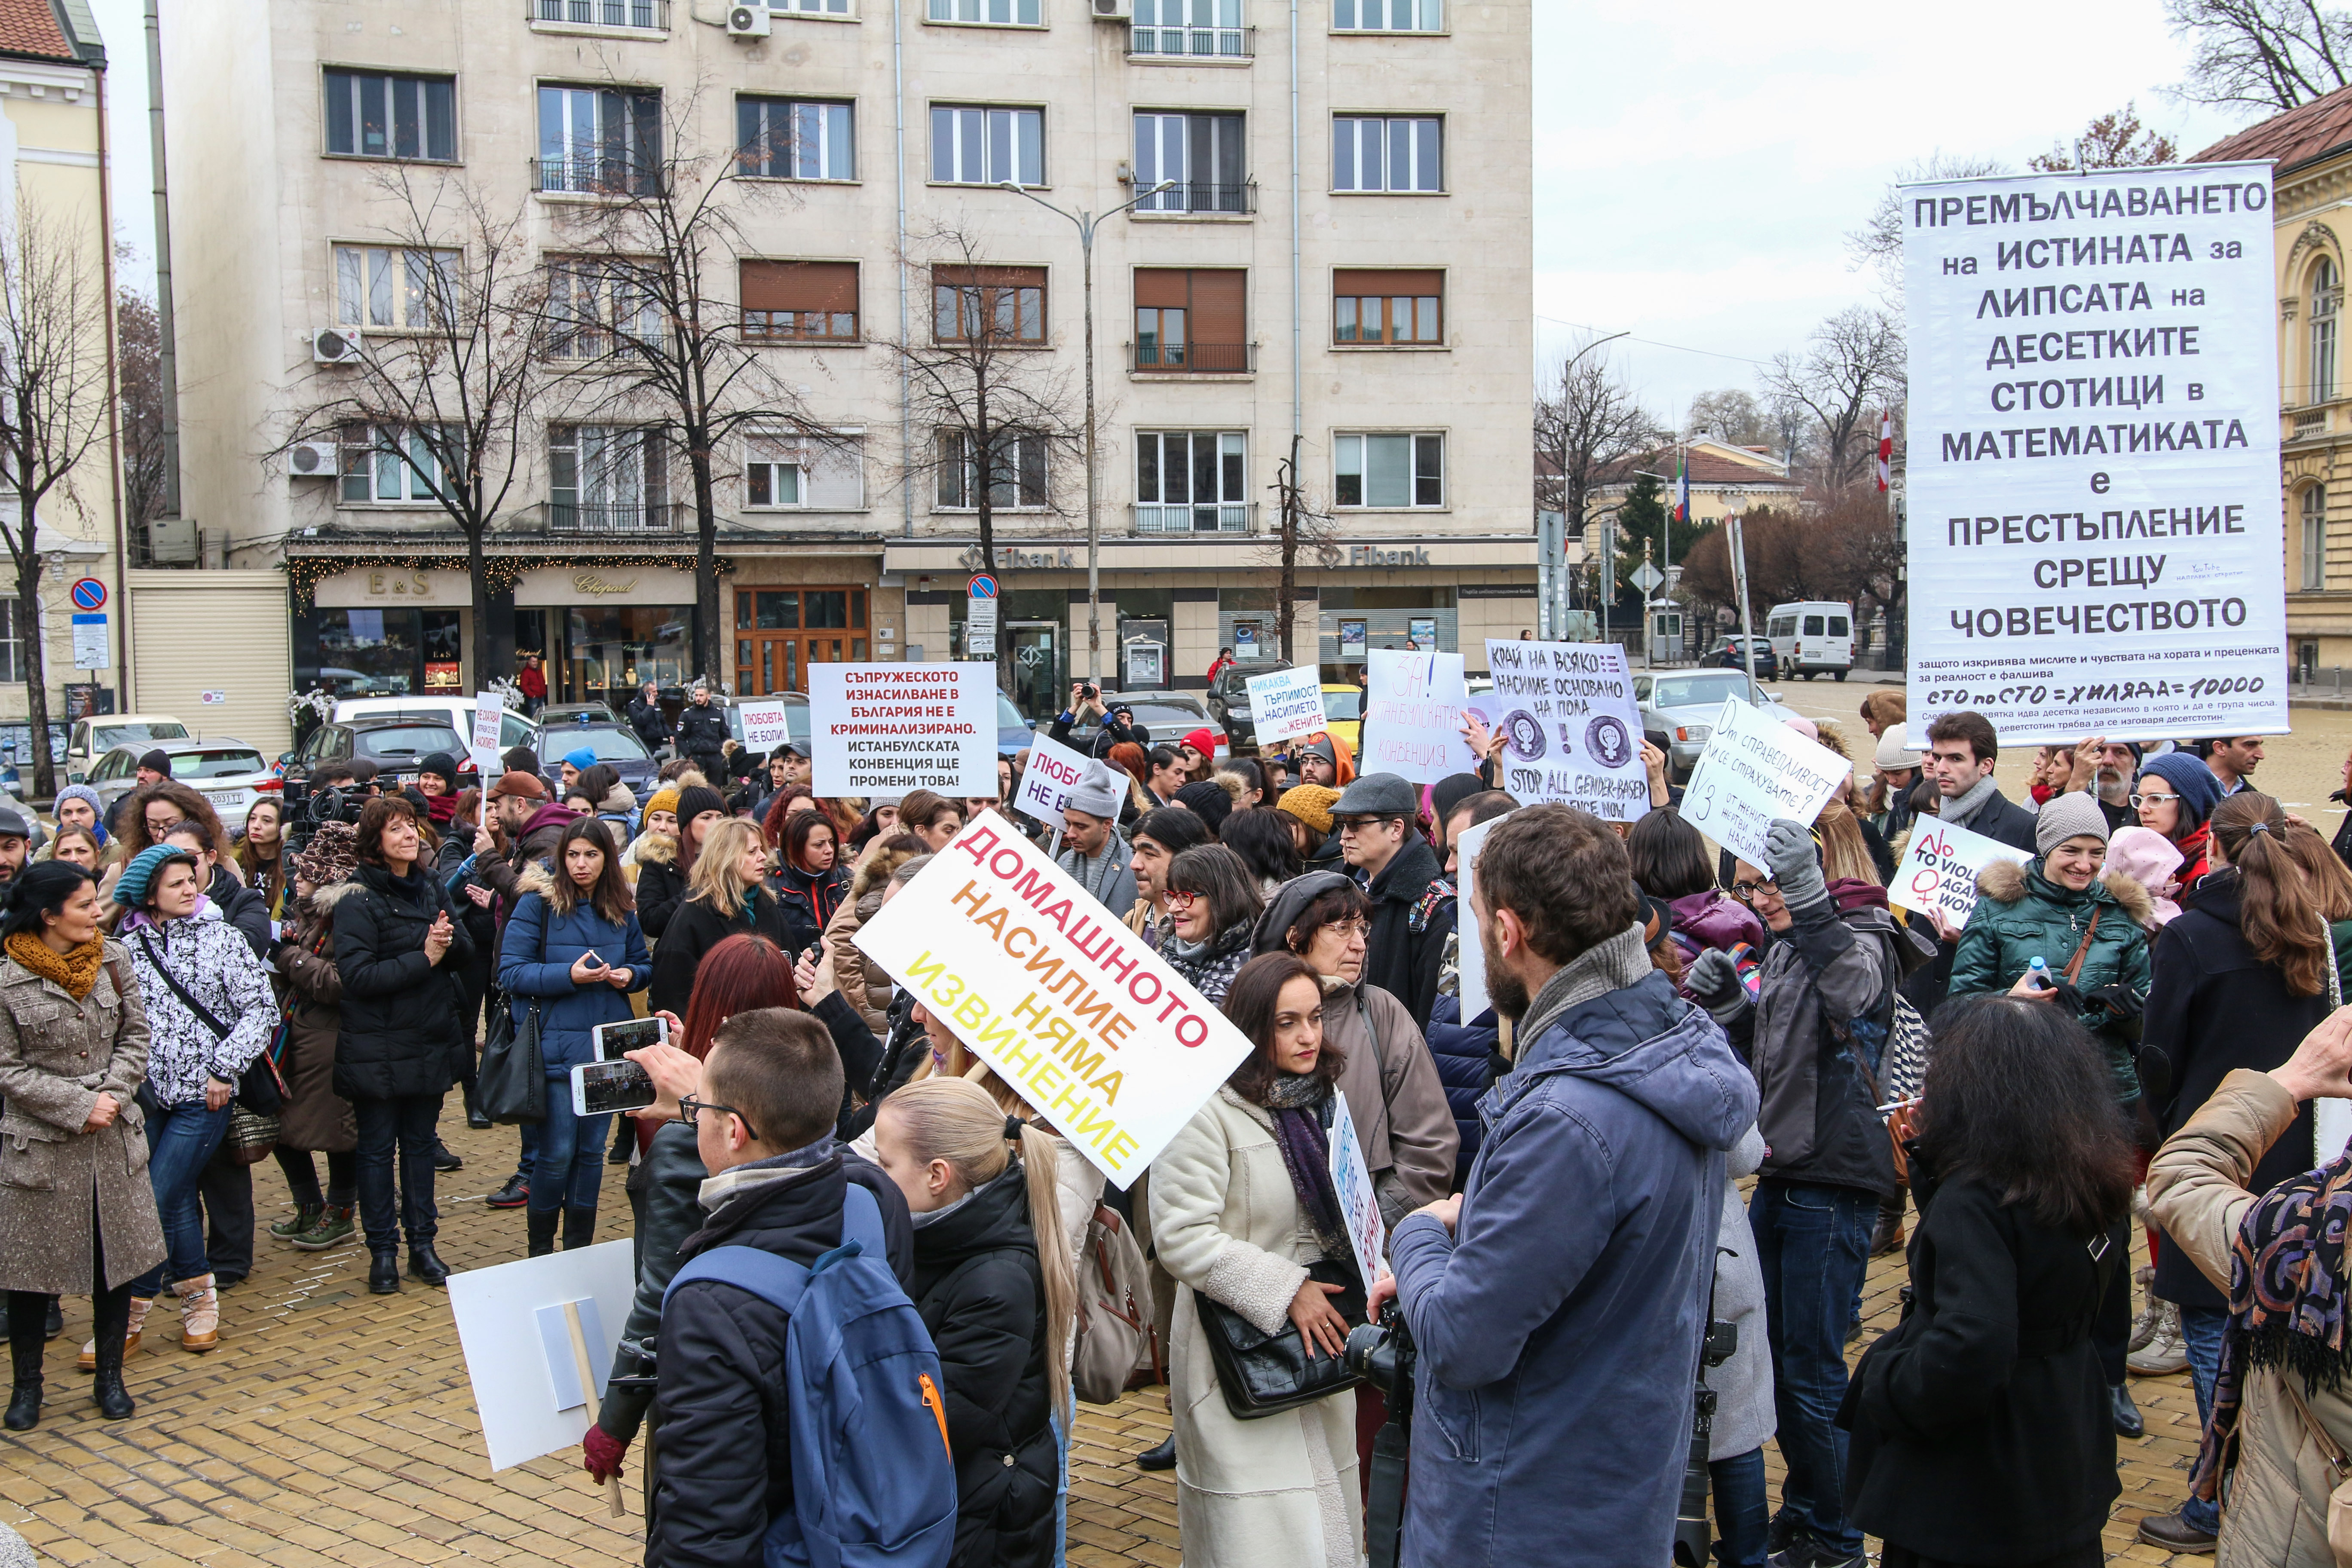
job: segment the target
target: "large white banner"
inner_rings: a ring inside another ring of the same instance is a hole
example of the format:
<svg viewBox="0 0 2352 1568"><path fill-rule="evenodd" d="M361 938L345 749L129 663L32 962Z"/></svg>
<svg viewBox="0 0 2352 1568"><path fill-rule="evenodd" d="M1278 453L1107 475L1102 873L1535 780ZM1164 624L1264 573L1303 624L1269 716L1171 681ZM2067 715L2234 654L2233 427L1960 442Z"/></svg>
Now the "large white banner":
<svg viewBox="0 0 2352 1568"><path fill-rule="evenodd" d="M818 795L898 796L918 788L952 796L993 795L996 792L995 666L989 663L902 665L817 663L809 667L813 785Z"/></svg>
<svg viewBox="0 0 2352 1568"><path fill-rule="evenodd" d="M1308 667L1276 670L1247 678L1245 687L1250 704L1255 740L1261 748L1277 746L1291 740L1322 731L1327 726L1318 668Z"/></svg>
<svg viewBox="0 0 2352 1568"><path fill-rule="evenodd" d="M1931 183L1902 188L1908 352L1909 743L1924 749L1926 725L1940 712L1970 708L1987 716L2004 742L2073 741L2084 737L2284 732L2287 721L2273 239L2269 165L2246 163Z"/></svg>
<svg viewBox="0 0 2352 1568"><path fill-rule="evenodd" d="M1475 772L1479 761L1461 735L1462 712L1466 698L1465 661L1460 654L1378 649L1370 652L1358 767L1360 773L1391 773L1412 783L1433 784L1450 775Z"/></svg>
<svg viewBox="0 0 2352 1568"><path fill-rule="evenodd" d="M1470 705L1507 742L1500 786L1524 804L1563 803L1612 822L1635 821L1650 809L1648 774L1640 752L1643 731L1624 650L1620 645L1489 639L1486 646L1493 689L1489 698Z"/></svg>
<svg viewBox="0 0 2352 1568"><path fill-rule="evenodd" d="M1977 878L1985 868L2000 860L2020 865L2034 859L2033 855L1974 833L1961 826L1922 818L1917 822L1888 893L1892 904L1924 913L1939 910L1953 926L1964 926L1977 901Z"/></svg>
<svg viewBox="0 0 2352 1568"><path fill-rule="evenodd" d="M1068 795L1086 775L1089 760L1076 750L1053 740L1044 730L1032 732L1029 761L1012 805L1050 827L1059 828Z"/></svg>
<svg viewBox="0 0 2352 1568"><path fill-rule="evenodd" d="M1759 710L1728 698L1695 766L1681 805L1681 814L1693 826L1742 860L1759 868L1767 865L1767 832L1772 819L1789 818L1809 827L1835 789L1852 772L1852 763Z"/></svg>

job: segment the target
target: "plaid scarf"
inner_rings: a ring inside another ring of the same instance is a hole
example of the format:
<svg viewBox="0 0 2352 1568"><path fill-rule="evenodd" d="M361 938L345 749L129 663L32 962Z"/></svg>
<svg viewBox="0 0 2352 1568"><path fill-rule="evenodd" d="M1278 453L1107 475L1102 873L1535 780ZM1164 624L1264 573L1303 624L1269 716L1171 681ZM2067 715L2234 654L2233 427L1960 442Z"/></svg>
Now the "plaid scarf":
<svg viewBox="0 0 2352 1568"><path fill-rule="evenodd" d="M2347 1311L2346 1247L2352 1236L2352 1156L2345 1156L2258 1195L2245 1215L2233 1246L2229 1311L2209 1423L2189 1485L2195 1497L2214 1500L2242 1410L2247 1373L2266 1370L2301 1378L2305 1394L2341 1388L2352 1358L2352 1312Z"/></svg>

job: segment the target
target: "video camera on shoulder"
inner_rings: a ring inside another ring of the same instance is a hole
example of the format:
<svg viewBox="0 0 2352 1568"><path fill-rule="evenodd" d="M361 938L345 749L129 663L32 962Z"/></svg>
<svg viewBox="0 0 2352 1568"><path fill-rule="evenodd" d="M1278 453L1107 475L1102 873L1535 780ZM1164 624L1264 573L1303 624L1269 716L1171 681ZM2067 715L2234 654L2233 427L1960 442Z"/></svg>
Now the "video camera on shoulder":
<svg viewBox="0 0 2352 1568"><path fill-rule="evenodd" d="M314 786L306 780L287 779L282 786L283 817L289 854L298 854L306 848L320 825L338 820L356 826L365 805L365 795L357 789L348 793L332 786Z"/></svg>

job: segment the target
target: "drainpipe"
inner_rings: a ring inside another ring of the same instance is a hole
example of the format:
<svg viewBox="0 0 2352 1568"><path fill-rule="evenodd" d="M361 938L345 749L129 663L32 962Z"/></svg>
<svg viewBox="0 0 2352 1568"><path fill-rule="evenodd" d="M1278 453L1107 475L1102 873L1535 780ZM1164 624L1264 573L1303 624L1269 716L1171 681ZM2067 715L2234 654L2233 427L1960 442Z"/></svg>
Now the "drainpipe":
<svg viewBox="0 0 2352 1568"><path fill-rule="evenodd" d="M911 385L904 348L910 342L907 260L904 254L908 222L901 0L892 0L897 229L895 267L898 287L899 355L899 390L902 465L911 461ZM902 483L902 538L914 538L912 485Z"/></svg>
<svg viewBox="0 0 2352 1568"><path fill-rule="evenodd" d="M1291 366L1292 377L1291 427L1294 458L1303 429L1303 325L1301 208L1301 127L1298 47L1299 19L1297 0L1289 0L1289 100L1291 230ZM1293 484L1299 479L1294 468Z"/></svg>
<svg viewBox="0 0 2352 1568"><path fill-rule="evenodd" d="M130 701L128 656L130 617L124 574L127 552L121 418L118 300L112 242L113 230L110 191L110 158L105 72L102 68L95 71L100 174L99 200L104 258L102 271L106 300L106 354L109 370L108 427L110 478L114 520L114 610L119 641L116 657L121 689L120 711L135 711Z"/></svg>

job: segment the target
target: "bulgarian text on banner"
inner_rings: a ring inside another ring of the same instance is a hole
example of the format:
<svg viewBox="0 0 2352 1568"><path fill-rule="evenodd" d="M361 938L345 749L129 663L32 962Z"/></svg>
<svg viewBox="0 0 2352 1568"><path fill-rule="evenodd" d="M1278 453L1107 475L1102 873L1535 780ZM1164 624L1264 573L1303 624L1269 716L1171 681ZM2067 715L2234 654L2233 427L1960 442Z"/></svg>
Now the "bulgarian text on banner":
<svg viewBox="0 0 2352 1568"><path fill-rule="evenodd" d="M1125 1190L1250 1052L1250 1043L1184 979L1025 838L983 815L855 934L856 945L951 1027L959 1038L1120 1188Z"/></svg>
<svg viewBox="0 0 2352 1568"><path fill-rule="evenodd" d="M1251 708L1252 726L1256 742L1263 748L1320 731L1327 727L1318 671L1313 667L1278 670L1249 678L1245 686Z"/></svg>
<svg viewBox="0 0 2352 1568"><path fill-rule="evenodd" d="M950 663L923 666L820 663L809 667L813 788L821 795L896 796L919 788L950 795L993 795L996 792L996 698L993 664Z"/></svg>
<svg viewBox="0 0 2352 1568"><path fill-rule="evenodd" d="M1852 763L1759 710L1734 698L1727 699L1695 768L1680 808L1685 820L1745 862L1760 867L1766 864L1766 832L1773 818L1789 818L1809 826L1839 784L1850 774Z"/></svg>
<svg viewBox="0 0 2352 1568"><path fill-rule="evenodd" d="M1041 730L1031 734L1030 755L1013 806L1050 826L1058 827L1069 793L1084 776L1089 764L1085 755L1052 739Z"/></svg>
<svg viewBox="0 0 2352 1568"><path fill-rule="evenodd" d="M1494 690L1470 706L1505 742L1499 786L1523 803L1559 802L1610 821L1634 821L1651 809L1647 773L1640 751L1643 731L1622 647L1612 644L1577 644L1489 639L1486 650Z"/></svg>
<svg viewBox="0 0 2352 1568"><path fill-rule="evenodd" d="M1943 711L1980 711L2005 743L2076 740L2086 734L2243 734L2287 730L2284 519L2280 487L2278 335L2271 172L2267 163L2238 163L1920 184L1902 188L1909 379L1906 455L1909 607L1907 742L1924 750L1927 725Z"/></svg>
<svg viewBox="0 0 2352 1568"><path fill-rule="evenodd" d="M1358 770L1363 773L1392 773L1412 783L1434 783L1451 774L1474 772L1479 761L1460 734L1463 707L1467 702L1464 658L1458 654L1378 649L1370 652Z"/></svg>

